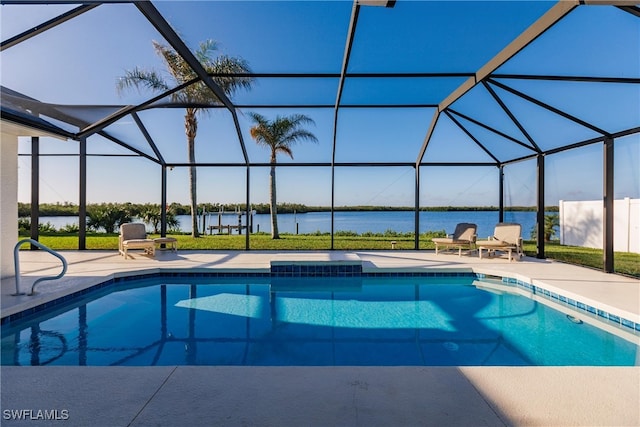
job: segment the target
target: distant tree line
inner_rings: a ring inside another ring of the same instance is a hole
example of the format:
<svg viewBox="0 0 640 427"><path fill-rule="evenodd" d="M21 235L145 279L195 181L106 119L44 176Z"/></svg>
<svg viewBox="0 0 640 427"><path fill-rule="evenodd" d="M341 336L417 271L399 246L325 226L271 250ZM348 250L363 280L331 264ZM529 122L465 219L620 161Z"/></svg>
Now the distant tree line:
<svg viewBox="0 0 640 427"><path fill-rule="evenodd" d="M131 217L141 217L144 212L153 211L160 212L160 205L148 203L143 204L129 203L100 203L100 204L87 204L87 211L114 210L125 212ZM79 212L78 205L67 202L63 203L44 203L39 205L39 216L77 216ZM327 206L309 206L298 203L278 203L278 213L291 213L326 212L332 209ZM354 206L336 206L334 211L413 211L414 207L382 206L367 206L358 205ZM198 207L199 213L210 212L246 210L246 204L199 203ZM493 206L443 206L439 207L421 207L420 211L498 211L499 207ZM173 215L190 215L190 206L185 204L172 203L167 206L167 212ZM30 203L18 203L18 217L29 217L31 213ZM268 214L270 210L268 203L251 204L251 209L260 214ZM505 207L505 211L535 211L536 207L528 206ZM545 206L545 212L558 212L558 206Z"/></svg>

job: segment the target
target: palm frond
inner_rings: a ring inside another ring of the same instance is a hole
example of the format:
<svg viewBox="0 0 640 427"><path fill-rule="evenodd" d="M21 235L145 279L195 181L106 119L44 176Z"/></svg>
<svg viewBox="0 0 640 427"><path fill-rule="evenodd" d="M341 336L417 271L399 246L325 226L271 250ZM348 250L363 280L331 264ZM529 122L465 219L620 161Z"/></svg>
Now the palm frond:
<svg viewBox="0 0 640 427"><path fill-rule="evenodd" d="M219 85L226 95L230 97L240 89L250 89L253 83L253 79L249 77L245 77L225 76L225 74L250 74L251 70L247 62L241 58L232 57L225 55L221 55L214 59L206 66L206 70L212 77L214 81Z"/></svg>
<svg viewBox="0 0 640 427"><path fill-rule="evenodd" d="M210 63L212 57L212 53L218 51L218 45L216 41L211 39L208 39L200 43L198 50L194 53L196 57L206 68L206 64Z"/></svg>
<svg viewBox="0 0 640 427"><path fill-rule="evenodd" d="M290 146L282 145L278 145L275 150L278 153L282 153L286 154L292 159L294 158L292 150Z"/></svg>
<svg viewBox="0 0 640 427"><path fill-rule="evenodd" d="M213 106L221 105L221 102L218 98L206 84L201 81L199 81L184 89L184 94L187 102L191 102L201 104L209 104Z"/></svg>
<svg viewBox="0 0 640 427"><path fill-rule="evenodd" d="M268 121L267 120L264 116L258 113L252 112L250 112L246 114L256 123L260 125L266 125Z"/></svg>
<svg viewBox="0 0 640 427"><path fill-rule="evenodd" d="M198 76L195 73L182 57L172 48L161 44L155 41L152 42L157 54L162 57L169 72L174 78L179 85Z"/></svg>
<svg viewBox="0 0 640 427"><path fill-rule="evenodd" d="M297 129L288 133L283 139L283 143L290 145L296 143L300 141L306 141L313 142L317 143L318 141L317 137L309 131L302 129Z"/></svg>
<svg viewBox="0 0 640 427"><path fill-rule="evenodd" d="M311 118L303 114L295 114L293 115L288 117L288 118L296 127L305 124L310 124L315 125L315 121Z"/></svg>
<svg viewBox="0 0 640 427"><path fill-rule="evenodd" d="M224 55L213 57L218 48L215 40L205 40L194 53L205 69L226 94L230 96L241 88L250 88L253 80L247 77L220 76L220 74L233 74L250 73L250 68L245 60ZM162 59L169 75L174 79L175 86L197 78L196 74L183 58L172 47L153 41L152 43L155 51ZM145 89L156 92L169 90L170 86L166 80L155 71L147 71L136 68L117 81L117 89L120 94L126 89L135 87L140 90ZM198 81L171 96L172 101L177 102L216 106L222 103L209 87L202 81ZM198 112L207 112L206 107L201 107Z"/></svg>
<svg viewBox="0 0 640 427"><path fill-rule="evenodd" d="M142 88L156 92L167 91L170 88L166 82L157 72L144 70L136 67L132 70L126 71L124 76L119 78L116 84L118 93L121 94L125 89L137 88L140 92Z"/></svg>
<svg viewBox="0 0 640 427"><path fill-rule="evenodd" d="M308 116L300 114L296 114L286 117L277 117L275 121L279 130L279 136L280 144L289 146L303 140L307 140L313 142L317 142L317 138L311 132L301 128L303 124L315 124L315 122Z"/></svg>
<svg viewBox="0 0 640 427"><path fill-rule="evenodd" d="M260 145L271 147L275 147L276 143L273 135L270 128L261 125L257 125L250 128L250 133L253 139Z"/></svg>

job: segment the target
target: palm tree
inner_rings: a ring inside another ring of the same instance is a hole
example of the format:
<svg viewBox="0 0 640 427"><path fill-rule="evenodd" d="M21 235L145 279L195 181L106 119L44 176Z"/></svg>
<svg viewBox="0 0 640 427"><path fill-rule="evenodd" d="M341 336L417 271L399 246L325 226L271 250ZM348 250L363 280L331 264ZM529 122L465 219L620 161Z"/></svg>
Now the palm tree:
<svg viewBox="0 0 640 427"><path fill-rule="evenodd" d="M156 93L167 91L171 88L188 82L196 78L196 74L182 57L172 48L153 41L153 46L156 52L163 60L168 76L153 70L144 70L137 67L132 70L127 71L125 75L118 80L117 87L120 92L126 89L133 88L149 90ZM195 140L197 132L197 115L209 111L202 105L220 105L219 100L203 81L198 81L171 95L171 101L186 104L185 127L188 149L189 175L192 225L192 237L198 237L196 186L195 147ZM211 75L213 80L224 92L227 96L231 96L238 88L250 89L253 80L248 77L237 77L237 74L243 74L250 73L250 69L246 61L240 58L223 55L213 56L217 49L217 43L212 40L206 40L200 44L199 48L194 53L206 71ZM198 106L187 106L190 104Z"/></svg>
<svg viewBox="0 0 640 427"><path fill-rule="evenodd" d="M548 214L544 216L544 227L543 225L544 234L543 234L545 242L550 242L552 237L556 236L556 229L559 225L559 216L556 214ZM537 237L537 226L533 226L531 232L531 238L535 240Z"/></svg>
<svg viewBox="0 0 640 427"><path fill-rule="evenodd" d="M250 130L250 134L257 144L271 149L270 164L270 199L271 231L272 239L279 239L277 220L276 183L276 157L278 153L284 153L293 159L293 155L291 146L297 142L307 140L313 142L318 142L317 138L310 132L301 127L306 124L316 124L313 120L307 116L300 114L293 115L286 117L277 116L275 120L271 121L259 114L255 113L248 113L255 124Z"/></svg>
<svg viewBox="0 0 640 427"><path fill-rule="evenodd" d="M162 213L161 212L161 208L149 206L139 214L140 218L147 224L150 224L154 230L154 234L160 234L160 226ZM166 213L166 223L169 229L174 228L178 226L179 222L175 215L172 211L168 210Z"/></svg>

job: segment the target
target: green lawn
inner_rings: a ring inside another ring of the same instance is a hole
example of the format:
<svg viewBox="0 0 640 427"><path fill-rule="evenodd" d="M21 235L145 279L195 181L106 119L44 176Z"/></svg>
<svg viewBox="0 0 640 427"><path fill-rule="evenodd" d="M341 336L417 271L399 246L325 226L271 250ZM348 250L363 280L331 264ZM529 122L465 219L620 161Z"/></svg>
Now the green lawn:
<svg viewBox="0 0 640 427"><path fill-rule="evenodd" d="M331 240L330 235L295 235L283 234L280 239L272 240L268 234L252 234L250 241L250 250L330 250ZM339 235L334 237L334 248L338 250L391 250L391 242L396 241L396 250L414 250L414 240L412 236L373 236ZM556 242L547 242L545 246L545 254L547 258L598 269L603 269L603 250L569 246L563 246ZM245 250L245 235L216 235L193 238L189 235L171 235L178 239L179 250ZM614 257L614 268L617 273L640 278L640 254L615 252ZM58 234L44 234L39 237L41 243L55 250L75 250L78 246L78 236ZM86 241L87 249L118 250L118 234L88 233ZM526 241L524 247L525 253L530 256L535 256L536 250L535 241ZM423 237L420 242L420 249L435 249L429 237ZM149 237L160 237L155 234ZM23 250L29 247L25 244Z"/></svg>
<svg viewBox="0 0 640 427"><path fill-rule="evenodd" d="M560 245L558 242L547 242L545 245L545 256L548 258L569 263L590 267L601 270L603 267L603 251L599 249ZM640 254L621 252L614 252L614 272L634 277L640 278ZM525 242L524 249L526 255L535 256L536 252L536 245L534 241Z"/></svg>

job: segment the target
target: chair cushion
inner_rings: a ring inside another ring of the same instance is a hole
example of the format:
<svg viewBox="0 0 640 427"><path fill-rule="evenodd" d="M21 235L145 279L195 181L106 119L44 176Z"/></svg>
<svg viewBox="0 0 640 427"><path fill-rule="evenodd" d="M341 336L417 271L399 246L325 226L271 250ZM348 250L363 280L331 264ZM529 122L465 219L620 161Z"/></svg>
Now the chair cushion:
<svg viewBox="0 0 640 427"><path fill-rule="evenodd" d="M450 244L455 245L453 244L462 245L470 244L473 242L470 240L464 240L448 238L434 238L431 240L435 243L442 244Z"/></svg>
<svg viewBox="0 0 640 427"><path fill-rule="evenodd" d="M152 245L154 245L154 241L150 239L129 239L131 240L126 240L122 242L124 246L131 247L146 247Z"/></svg>
<svg viewBox="0 0 640 427"><path fill-rule="evenodd" d="M505 248L510 247L514 247L517 245L506 242L498 240L491 240L487 241L479 241L475 244L479 247L500 247Z"/></svg>

